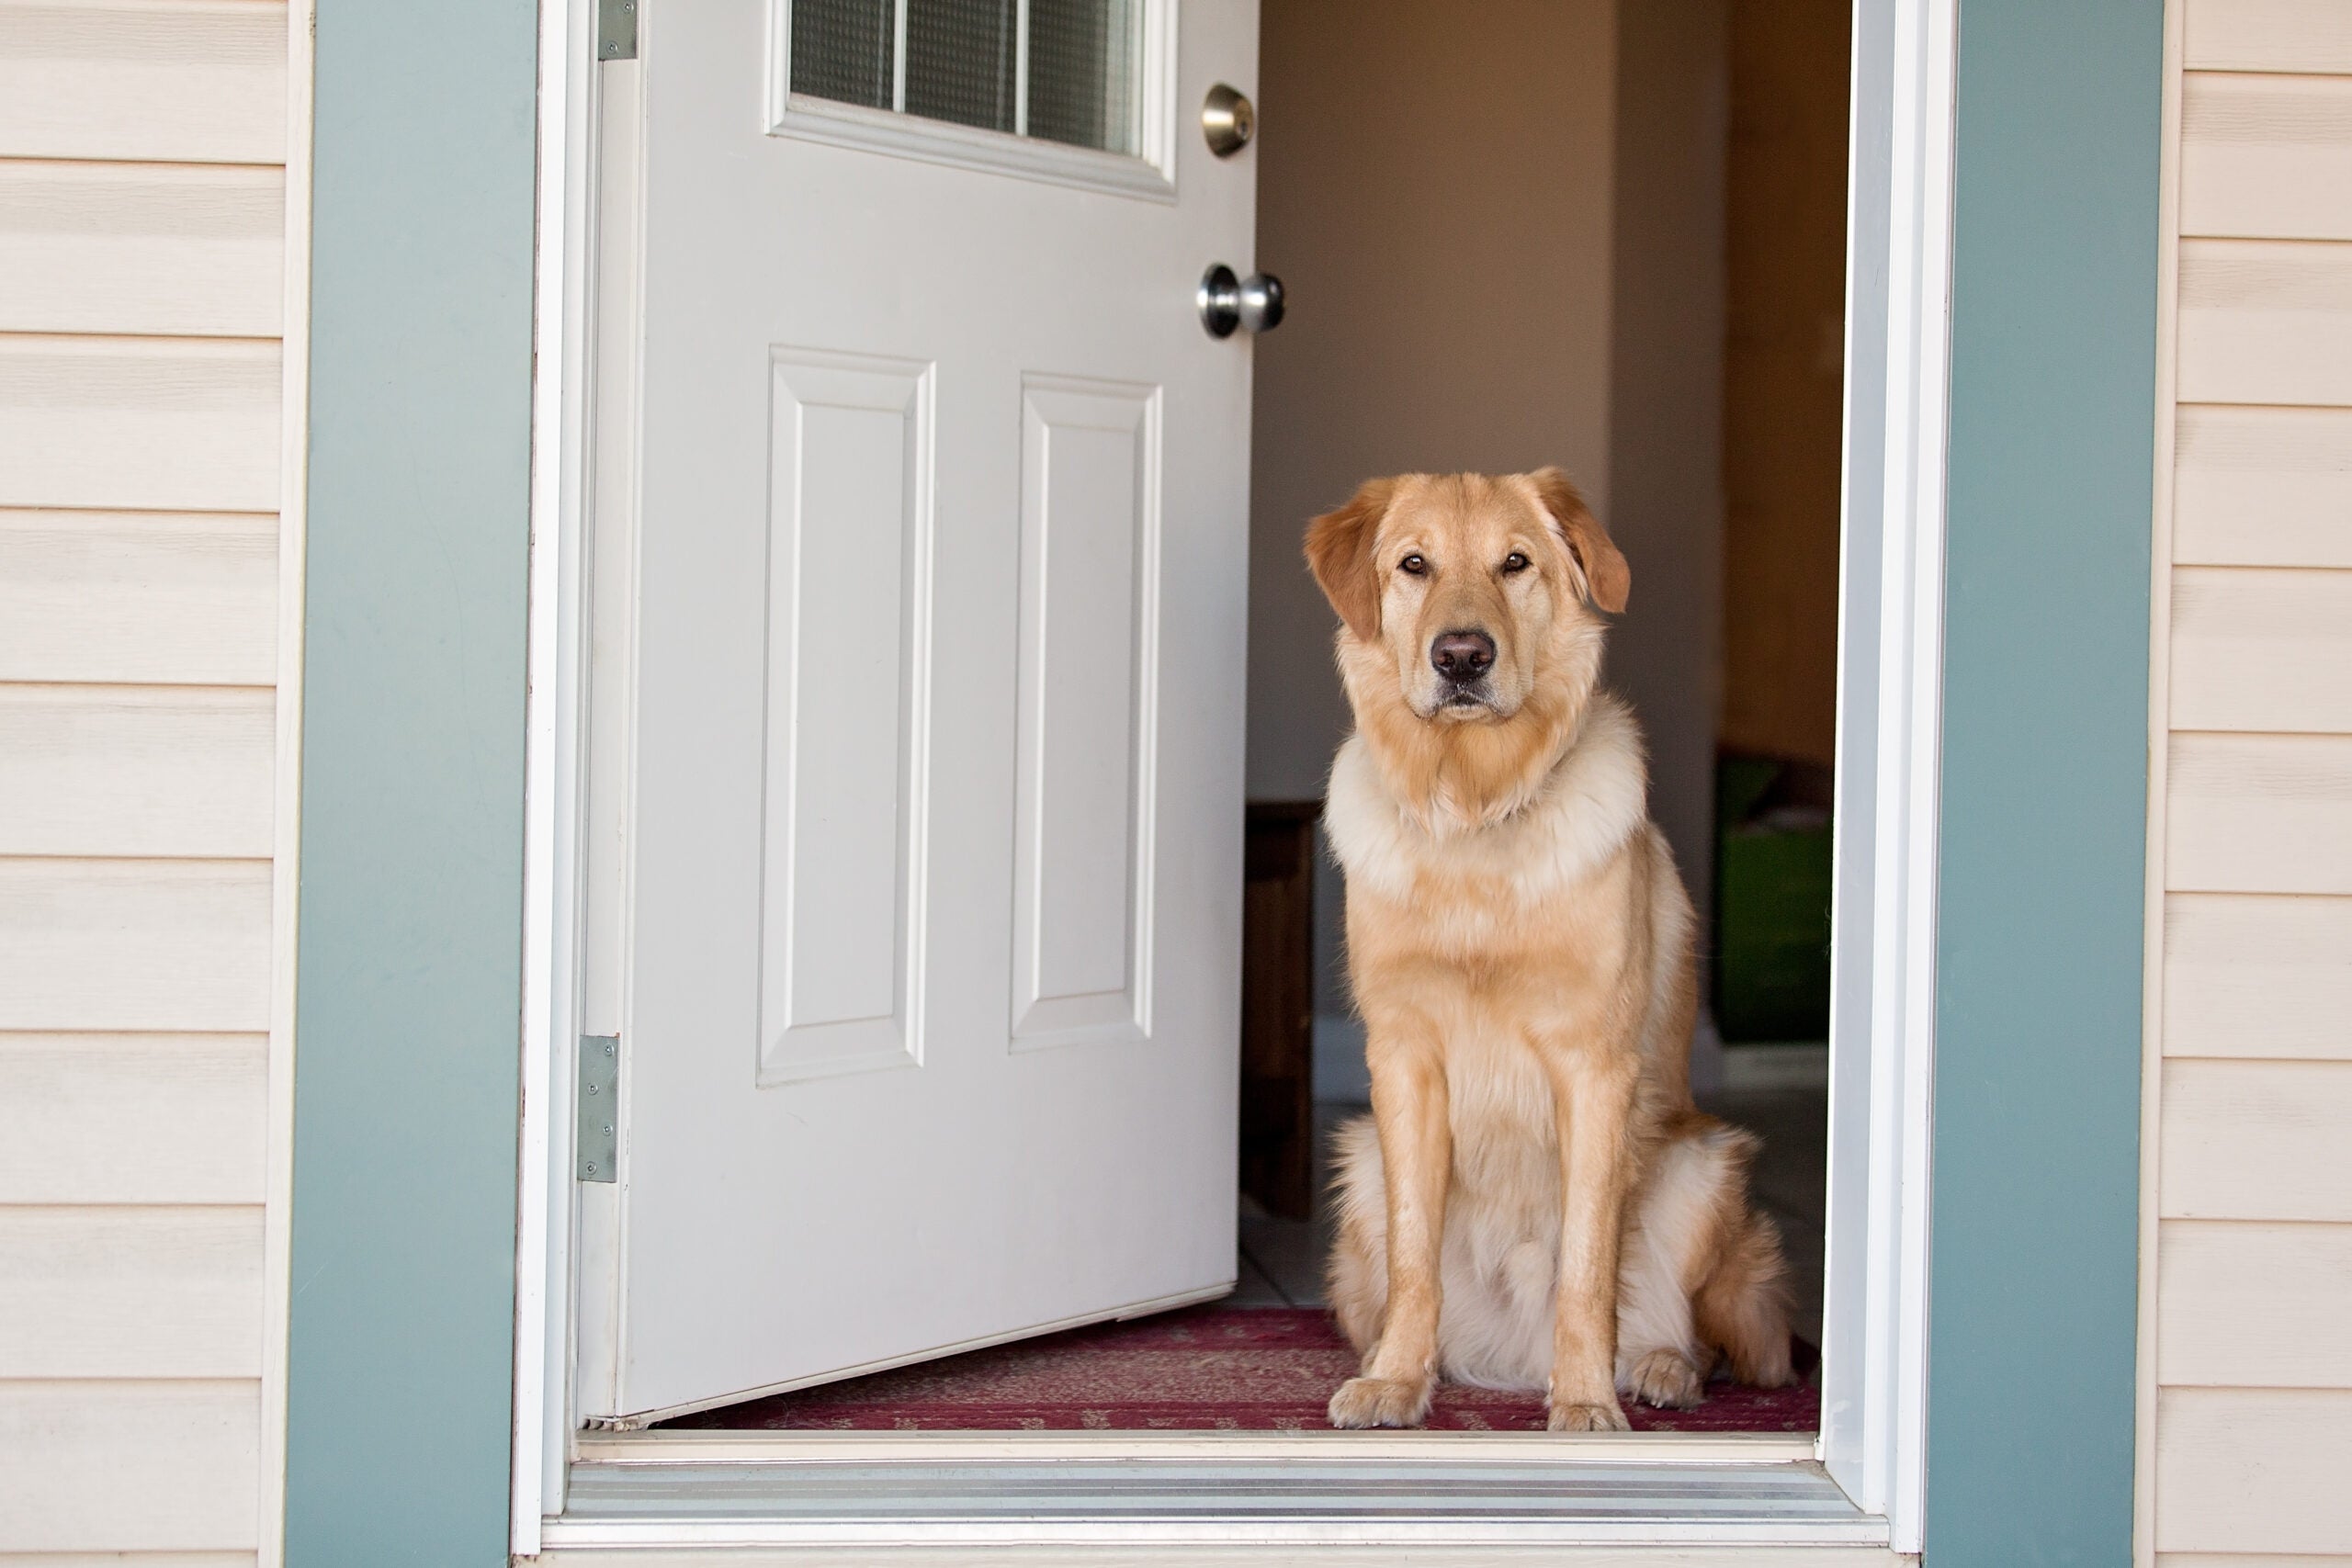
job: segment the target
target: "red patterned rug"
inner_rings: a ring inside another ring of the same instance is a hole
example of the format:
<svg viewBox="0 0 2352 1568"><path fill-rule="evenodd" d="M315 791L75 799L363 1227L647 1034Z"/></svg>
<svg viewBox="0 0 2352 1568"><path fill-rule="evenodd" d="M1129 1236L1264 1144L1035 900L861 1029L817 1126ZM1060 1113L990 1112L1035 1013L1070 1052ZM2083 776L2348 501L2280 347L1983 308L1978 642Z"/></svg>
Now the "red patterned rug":
<svg viewBox="0 0 2352 1568"><path fill-rule="evenodd" d="M1323 1309L1204 1307L1066 1332L679 1418L662 1425L673 1428L891 1430L989 1429L1263 1430L1324 1427L1329 1393L1356 1370L1356 1358ZM1717 1380L1696 1410L1669 1411L1628 1405L1636 1430L1709 1432L1814 1432L1818 1423L1818 1391L1808 1382L1796 1387L1763 1391ZM1540 1396L1442 1384L1427 1426L1439 1430L1541 1430L1545 1417ZM1810 1348L1799 1343L1800 1367L1813 1362Z"/></svg>

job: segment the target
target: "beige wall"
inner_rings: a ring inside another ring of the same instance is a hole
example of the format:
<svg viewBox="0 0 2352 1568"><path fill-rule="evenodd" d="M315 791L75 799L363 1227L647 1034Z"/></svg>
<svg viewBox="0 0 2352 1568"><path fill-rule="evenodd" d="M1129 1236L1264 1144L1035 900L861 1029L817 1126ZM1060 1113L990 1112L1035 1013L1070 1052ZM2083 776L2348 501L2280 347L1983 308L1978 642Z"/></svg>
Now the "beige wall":
<svg viewBox="0 0 2352 1568"><path fill-rule="evenodd" d="M1261 27L1258 262L1290 288L1289 318L1256 344L1249 782L1256 798L1320 797L1325 770L1348 722L1330 658L1334 619L1305 570L1298 546L1307 518L1345 500L1363 478L1406 469L1569 468L1602 505L1607 498L1614 0L1502 0L1473 6L1434 7L1411 0L1263 0Z"/></svg>
<svg viewBox="0 0 2352 1568"><path fill-rule="evenodd" d="M2164 340L2175 402L2164 409L2157 551L2149 1122L2142 1553L2165 1568L2248 1568L2352 1561L2352 12L2337 0L2175 0L2179 115L2170 164L2177 181L2177 306Z"/></svg>
<svg viewBox="0 0 2352 1568"><path fill-rule="evenodd" d="M1583 483L1633 561L1634 593L1611 656L1611 678L1639 703L1660 764L1656 805L1691 872L1704 875L1716 675L1723 0L1620 6L1613 0L1510 0L1452 8L1393 0L1266 0L1261 15L1259 263L1290 286L1291 317L1256 347L1249 785L1254 798L1315 797L1348 718L1330 661L1331 616L1299 560L1303 525L1372 475L1410 469L1523 469L1556 461Z"/></svg>
<svg viewBox="0 0 2352 1568"><path fill-rule="evenodd" d="M83 1563L117 1551L212 1568L253 1561L269 1506L266 1272L273 970L274 849L288 12L277 0L0 0L0 1558Z"/></svg>
<svg viewBox="0 0 2352 1568"><path fill-rule="evenodd" d="M1834 765L1841 494L1843 308L1851 0L1733 0L1726 241L1728 316L1725 344L1723 746L1729 750Z"/></svg>

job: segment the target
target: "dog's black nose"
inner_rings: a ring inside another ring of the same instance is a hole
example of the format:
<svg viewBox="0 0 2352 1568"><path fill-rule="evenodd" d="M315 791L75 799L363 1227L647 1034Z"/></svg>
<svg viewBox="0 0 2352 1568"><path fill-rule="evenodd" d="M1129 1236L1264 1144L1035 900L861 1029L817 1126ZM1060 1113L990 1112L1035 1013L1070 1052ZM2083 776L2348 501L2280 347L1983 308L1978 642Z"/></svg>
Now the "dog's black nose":
<svg viewBox="0 0 2352 1568"><path fill-rule="evenodd" d="M1432 666L1444 679L1456 683L1466 683L1479 679L1491 668L1496 657L1496 643L1487 633L1474 631L1450 631L1437 637L1432 643L1430 656Z"/></svg>

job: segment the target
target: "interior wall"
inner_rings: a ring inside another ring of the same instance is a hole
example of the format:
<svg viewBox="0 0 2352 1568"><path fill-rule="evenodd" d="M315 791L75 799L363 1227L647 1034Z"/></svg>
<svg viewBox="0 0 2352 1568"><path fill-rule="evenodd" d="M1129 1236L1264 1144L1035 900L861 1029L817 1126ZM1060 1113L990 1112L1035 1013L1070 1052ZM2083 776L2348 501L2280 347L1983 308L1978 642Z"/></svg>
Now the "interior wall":
<svg viewBox="0 0 2352 1568"><path fill-rule="evenodd" d="M1651 811L1668 837L1699 910L1709 908L1713 883L1713 763L1723 672L1721 615L1724 530L1722 414L1725 290L1724 204L1729 32L1728 0L1623 0L1618 24L1610 431L1611 504L1604 516L1633 566L1632 600L1611 640L1609 678L1634 704L1647 731L1651 758Z"/></svg>
<svg viewBox="0 0 2352 1568"><path fill-rule="evenodd" d="M1300 558L1304 525L1372 476L1412 469L1520 470L1556 462L1575 475L1630 558L1634 595L1611 643L1608 679L1634 700L1652 740L1654 805L1703 909L1709 894L1713 758L1721 684L1721 371L1724 329L1723 214L1728 0L1493 0L1474 7L1434 7L1401 0L1262 0L1258 263L1289 286L1290 316L1256 345L1248 785L1255 799L1319 798L1330 756L1350 725L1331 659L1332 617ZM1335 900L1319 897L1318 1077L1325 1089L1357 1078L1361 1067L1323 1073L1327 1034L1344 1032Z"/></svg>
<svg viewBox="0 0 2352 1568"><path fill-rule="evenodd" d="M1410 0L1262 0L1260 85L1258 265L1284 279L1291 307L1283 326L1256 343L1248 783L1253 799L1317 798L1348 719L1330 650L1336 621L1305 568L1299 548L1307 519L1343 502L1363 479L1406 470L1517 470L1556 462L1570 470L1608 514L1615 0L1489 0L1476 6L1438 7Z"/></svg>
<svg viewBox="0 0 2352 1568"><path fill-rule="evenodd" d="M1724 682L1721 739L1725 750L1830 766L1834 759L1841 456L1845 204L1851 0L1733 0L1726 228L1728 330L1725 346Z"/></svg>

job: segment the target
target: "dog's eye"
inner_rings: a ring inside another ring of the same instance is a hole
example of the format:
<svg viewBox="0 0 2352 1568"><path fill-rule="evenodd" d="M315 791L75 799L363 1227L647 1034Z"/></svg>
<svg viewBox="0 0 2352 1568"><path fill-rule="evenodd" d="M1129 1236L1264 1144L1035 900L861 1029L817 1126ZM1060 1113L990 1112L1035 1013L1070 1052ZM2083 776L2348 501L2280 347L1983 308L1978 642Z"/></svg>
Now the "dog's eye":
<svg viewBox="0 0 2352 1568"><path fill-rule="evenodd" d="M1527 570L1532 562L1522 553L1515 551L1508 554L1500 569L1507 574L1514 574Z"/></svg>
<svg viewBox="0 0 2352 1568"><path fill-rule="evenodd" d="M1429 569L1425 559L1419 552L1406 556L1399 563L1399 570L1410 575L1418 576L1426 574Z"/></svg>

